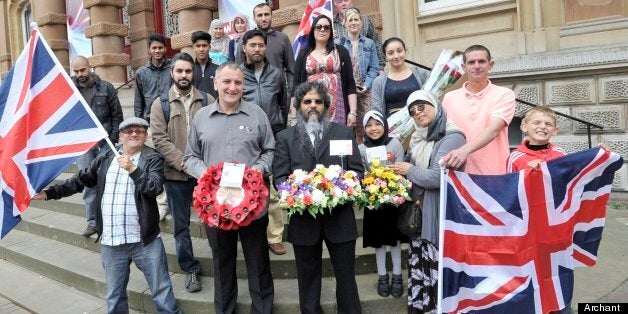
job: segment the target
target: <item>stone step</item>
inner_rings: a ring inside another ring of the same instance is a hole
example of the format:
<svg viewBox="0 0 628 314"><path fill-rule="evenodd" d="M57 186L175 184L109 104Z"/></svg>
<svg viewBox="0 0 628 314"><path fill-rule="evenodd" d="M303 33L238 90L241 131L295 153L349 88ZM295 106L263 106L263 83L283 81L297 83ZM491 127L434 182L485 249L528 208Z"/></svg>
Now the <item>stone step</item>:
<svg viewBox="0 0 628 314"><path fill-rule="evenodd" d="M101 298L105 297L106 287L99 253L19 230L12 230L0 243L0 257L12 263L31 270L64 284L69 285L76 289ZM377 274L356 275L363 308L366 313L403 313L407 305L405 296L399 299L378 297L375 290L377 278ZM200 293L187 293L183 286L184 274L171 274L175 296L179 305L183 311L191 313L206 313L213 312L213 277L201 277L204 288ZM298 288L296 279L274 279L275 293L273 313L295 313L299 311L298 302ZM145 280L136 267L131 267L131 276L127 287L129 306L135 310L153 312L155 311ZM323 278L321 303L325 313L334 313L336 304L335 291L335 280L331 278ZM249 312L250 302L246 279L238 279L239 290L237 312Z"/></svg>
<svg viewBox="0 0 628 314"><path fill-rule="evenodd" d="M8 261L0 259L0 290L5 298L10 299L11 303L17 304L24 309L24 313L107 313L105 301L103 299L76 289L72 287L41 275L36 272L14 264ZM0 313L19 313L21 312L0 306ZM131 311L131 313L142 313L137 311Z"/></svg>
<svg viewBox="0 0 628 314"><path fill-rule="evenodd" d="M76 194L71 196L63 198L59 200L41 201L32 201L30 206L49 209L51 210L81 217L85 217L85 206L82 198L82 194ZM204 225L200 220L194 209L192 207L190 216L191 221L190 230L191 237L202 238L206 239L206 235ZM167 215L160 223L160 227L163 232L173 233L173 224L171 215ZM354 211L356 219L356 226L358 231L358 235L362 237L363 228L363 224L362 220L363 216L363 209L357 209ZM287 239L287 225L289 221L285 211L284 214L284 229L283 238Z"/></svg>
<svg viewBox="0 0 628 314"><path fill-rule="evenodd" d="M77 247L96 252L100 252L100 245L95 242L95 237L86 238L81 235L86 221L81 217L32 206L22 214L23 221L18 224L16 229ZM282 279L289 278L296 278L296 266L292 247L289 243L285 243L287 251L285 255L278 255L270 254L272 272L274 278ZM374 248L362 248L362 238L358 238L356 242L356 274L368 274L376 272L376 265ZM207 276L213 276L213 264L211 251L207 239L192 237L192 242L195 255L201 265L202 273ZM166 249L168 262L171 271L180 273L181 271L176 260L175 240L172 234L162 230L161 235ZM240 278L246 279L246 268L241 246L238 244L238 252L237 273ZM326 247L323 251L323 276L328 277L333 277L333 270ZM402 256L404 260L407 256L404 248Z"/></svg>

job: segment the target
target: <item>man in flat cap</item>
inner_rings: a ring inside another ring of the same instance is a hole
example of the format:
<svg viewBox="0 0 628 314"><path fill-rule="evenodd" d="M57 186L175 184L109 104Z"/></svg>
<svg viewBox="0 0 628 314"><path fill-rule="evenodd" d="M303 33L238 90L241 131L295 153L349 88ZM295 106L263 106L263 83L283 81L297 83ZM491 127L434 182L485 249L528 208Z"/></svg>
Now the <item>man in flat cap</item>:
<svg viewBox="0 0 628 314"><path fill-rule="evenodd" d="M170 280L164 246L160 236L158 207L155 198L163 189L164 177L163 158L157 151L144 145L147 138L148 121L133 116L125 120L119 126L119 141L122 145L117 148L117 154L110 150L99 154L92 162L89 168L82 169L75 176L36 194L33 199L38 200L57 199L79 193L86 187L94 187L97 194L94 204L96 223L96 229L101 245L101 260L105 272L107 287L107 313L128 313L128 299L126 288L129 278L131 260L143 272L146 279L158 312L163 313L179 313Z"/></svg>

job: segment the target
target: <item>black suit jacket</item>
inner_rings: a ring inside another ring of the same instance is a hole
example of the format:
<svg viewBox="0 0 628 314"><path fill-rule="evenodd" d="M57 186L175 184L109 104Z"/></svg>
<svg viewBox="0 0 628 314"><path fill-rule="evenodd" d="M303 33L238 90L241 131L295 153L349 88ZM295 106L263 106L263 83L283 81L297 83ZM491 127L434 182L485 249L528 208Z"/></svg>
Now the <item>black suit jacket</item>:
<svg viewBox="0 0 628 314"><path fill-rule="evenodd" d="M361 178L363 174L363 167L359 151L351 128L332 123L323 133L321 144L315 149L307 136L299 136L298 127L291 127L276 134L276 141L275 154L273 164L273 179L276 186L285 181L294 170L299 169L310 171L314 169L317 164L330 165L341 165L340 156L330 156L329 140L353 140L353 155L344 157L344 170L355 170ZM288 227L288 241L297 245L313 245L321 238L321 232L331 243L341 243L357 239L357 229L352 204L348 203L334 208L331 214L325 214L316 218L308 214L291 216Z"/></svg>

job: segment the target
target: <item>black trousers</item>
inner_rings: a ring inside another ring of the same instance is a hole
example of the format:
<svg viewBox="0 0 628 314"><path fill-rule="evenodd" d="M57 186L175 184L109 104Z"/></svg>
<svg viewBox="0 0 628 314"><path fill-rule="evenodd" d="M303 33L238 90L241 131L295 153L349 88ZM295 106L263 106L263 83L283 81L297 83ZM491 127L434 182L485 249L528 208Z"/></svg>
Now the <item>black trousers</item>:
<svg viewBox="0 0 628 314"><path fill-rule="evenodd" d="M205 226L209 244L211 248L214 266L214 299L216 313L235 313L238 292L236 272L237 242L239 236L244 254L247 271L250 297L252 301L250 313L271 313L274 296L274 289L266 237L266 230L268 223L268 218L267 215L254 221L248 226L235 230L226 231Z"/></svg>
<svg viewBox="0 0 628 314"><path fill-rule="evenodd" d="M299 298L301 313L307 314L322 313L322 309L320 304L322 272L322 247L323 237L314 246L293 245L296 259L299 293ZM325 243L329 251L336 279L336 296L338 308L338 313L350 313L352 314L361 313L361 308L356 280L355 279L355 240L342 243L332 243L325 238Z"/></svg>

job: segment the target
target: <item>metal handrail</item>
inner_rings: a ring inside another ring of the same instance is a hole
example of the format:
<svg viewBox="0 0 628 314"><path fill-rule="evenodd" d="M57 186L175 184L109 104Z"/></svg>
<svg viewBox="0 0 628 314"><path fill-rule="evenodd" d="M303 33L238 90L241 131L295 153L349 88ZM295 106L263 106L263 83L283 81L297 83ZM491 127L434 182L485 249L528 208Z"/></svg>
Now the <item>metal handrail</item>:
<svg viewBox="0 0 628 314"><path fill-rule="evenodd" d="M120 86L114 89L117 91L121 88L128 85L129 84L134 81L135 81L135 77L127 81L123 84Z"/></svg>
<svg viewBox="0 0 628 314"><path fill-rule="evenodd" d="M587 127L587 133L589 148L592 148L591 129L593 127L602 130L603 126L580 119L560 112L556 111L554 112L559 116L561 116L577 122L585 124ZM433 69L418 63L406 59L405 62L424 69L430 71ZM523 104L528 106L535 107L540 105L534 104L520 99L515 97L515 101Z"/></svg>

